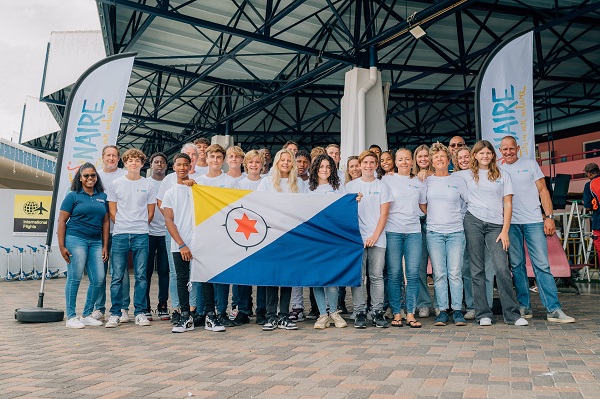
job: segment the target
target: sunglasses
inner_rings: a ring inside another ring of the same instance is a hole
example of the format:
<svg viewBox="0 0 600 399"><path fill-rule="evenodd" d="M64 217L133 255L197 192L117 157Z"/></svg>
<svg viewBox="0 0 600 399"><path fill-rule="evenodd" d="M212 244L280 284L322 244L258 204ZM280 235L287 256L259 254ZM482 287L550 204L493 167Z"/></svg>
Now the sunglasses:
<svg viewBox="0 0 600 399"><path fill-rule="evenodd" d="M451 148L458 147L462 147L466 144L464 143L452 143L448 145L450 146L448 147L453 147Z"/></svg>
<svg viewBox="0 0 600 399"><path fill-rule="evenodd" d="M82 177L85 179L91 178L94 179L97 177L97 174L93 173L91 174L82 174Z"/></svg>

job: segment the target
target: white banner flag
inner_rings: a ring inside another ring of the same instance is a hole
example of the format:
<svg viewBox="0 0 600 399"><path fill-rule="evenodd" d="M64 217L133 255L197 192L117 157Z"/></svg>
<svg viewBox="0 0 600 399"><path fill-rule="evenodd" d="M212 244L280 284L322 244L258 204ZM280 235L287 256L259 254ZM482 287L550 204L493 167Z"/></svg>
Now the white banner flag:
<svg viewBox="0 0 600 399"><path fill-rule="evenodd" d="M48 245L57 245L56 238L57 221L60 207L65 196L70 190L71 183L75 174L81 165L87 162L94 164L98 170L102 167L102 158L101 153L104 146L116 144L126 94L132 69L135 54L129 53L112 56L98 62L88 69L75 84L69 96L66 108L64 122L61 133L61 142L57 163L52 204L52 208L47 240Z"/></svg>
<svg viewBox="0 0 600 399"><path fill-rule="evenodd" d="M476 100L478 137L489 141L494 145L500 163L504 163L499 150L500 142L504 136L513 136L520 147L519 157L535 159L534 113L533 94L533 32L529 32L500 45L498 49L489 56L482 68L477 86Z"/></svg>

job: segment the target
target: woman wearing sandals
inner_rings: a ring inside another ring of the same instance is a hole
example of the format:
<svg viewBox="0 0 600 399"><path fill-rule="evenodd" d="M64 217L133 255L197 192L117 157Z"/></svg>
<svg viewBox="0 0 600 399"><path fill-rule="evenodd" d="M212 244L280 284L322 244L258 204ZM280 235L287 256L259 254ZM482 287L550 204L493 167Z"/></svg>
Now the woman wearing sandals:
<svg viewBox="0 0 600 399"><path fill-rule="evenodd" d="M421 324L415 319L415 312L419 287L419 268L422 250L422 239L420 219L420 214L427 212L426 185L413 175L411 171L413 161L411 151L401 148L395 153L395 162L398 172L392 175L386 175L381 179L389 188L394 199L391 204L388 219L385 230L387 243L386 254L388 297L393 314L392 327L403 327L400 310L404 283L402 261L404 257L406 273L406 290L407 324L412 328L420 328Z"/></svg>
<svg viewBox="0 0 600 399"><path fill-rule="evenodd" d="M464 180L454 174L450 176L448 169L450 154L446 146L440 143L434 143L430 150L430 158L435 173L427 178L427 244L433 272L435 296L439 313L435 320L435 326L445 326L449 322L448 307L448 284L450 289L452 315L454 324L458 326L465 326L466 322L461 311L463 296L463 284L461 270L465 245L465 236L462 222L463 216L463 211L467 197L467 188Z"/></svg>
<svg viewBox="0 0 600 399"><path fill-rule="evenodd" d="M341 195L345 194L345 189L341 185L339 177L336 171L335 161L327 155L318 155L313 161L310 168L309 177L309 193L322 193L327 194L332 193ZM333 322L337 328L343 328L347 326L346 322L341 316L339 310L335 309L338 301L338 287L332 286L326 287L314 287L313 290L320 316L319 316L314 325L314 329L326 329ZM330 310L329 314L327 308L329 302Z"/></svg>
<svg viewBox="0 0 600 399"><path fill-rule="evenodd" d="M469 201L464 221L464 228L467 241L473 287L474 304L476 311L476 320L480 326L488 326L492 324L492 315L486 296L485 268L484 253L488 252L494 266L500 299L505 323L520 326L528 326L528 321L521 317L518 304L513 289L513 283L509 266L507 251L510 243L508 234L512 215L512 197L514 193L509 173L501 173L496 163L496 151L488 140L481 140L475 144L471 152L470 170L461 171L454 174L464 178L467 184Z"/></svg>

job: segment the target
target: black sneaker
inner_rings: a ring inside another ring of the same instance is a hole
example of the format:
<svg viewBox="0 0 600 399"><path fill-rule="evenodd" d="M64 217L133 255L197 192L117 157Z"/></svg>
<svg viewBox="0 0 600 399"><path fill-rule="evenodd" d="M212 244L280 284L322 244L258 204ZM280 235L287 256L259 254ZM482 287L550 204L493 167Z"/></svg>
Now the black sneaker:
<svg viewBox="0 0 600 399"><path fill-rule="evenodd" d="M229 318L227 314L218 314L217 317L221 325L225 327L234 327L235 325Z"/></svg>
<svg viewBox="0 0 600 399"><path fill-rule="evenodd" d="M358 313L357 313L355 318L354 327L357 328L363 329L367 327L367 317L365 312L360 312Z"/></svg>
<svg viewBox="0 0 600 399"><path fill-rule="evenodd" d="M165 321L170 319L170 316L169 311L167 306L160 303L157 309L157 316L160 320Z"/></svg>
<svg viewBox="0 0 600 399"><path fill-rule="evenodd" d="M349 314L349 312L344 301L339 301L338 304L337 308L340 312L340 314Z"/></svg>
<svg viewBox="0 0 600 399"><path fill-rule="evenodd" d="M221 323L218 317L213 313L210 313L206 315L205 322L205 329L210 331L217 332L221 332L225 331L225 328Z"/></svg>
<svg viewBox="0 0 600 399"><path fill-rule="evenodd" d="M318 309L311 308L311 309L307 316L306 315L306 319L312 319L316 320L320 315L320 313L318 310Z"/></svg>
<svg viewBox="0 0 600 399"><path fill-rule="evenodd" d="M194 330L194 317L190 314L183 314L180 318L179 322L172 328L172 332L175 333L183 333L187 331L191 331Z"/></svg>
<svg viewBox="0 0 600 399"><path fill-rule="evenodd" d="M283 316L285 317L280 318L278 322L277 327L280 329L293 330L297 330L298 328L295 322L294 322L287 316Z"/></svg>
<svg viewBox="0 0 600 399"><path fill-rule="evenodd" d="M379 328L388 328L389 324L385 318L384 313L383 311L377 311L374 315L372 321L373 325Z"/></svg>
<svg viewBox="0 0 600 399"><path fill-rule="evenodd" d="M205 325L205 319L206 315L204 315L198 314L196 310L190 312L193 317L194 321L194 326L196 327L200 327Z"/></svg>
<svg viewBox="0 0 600 399"><path fill-rule="evenodd" d="M256 324L260 325L264 325L267 321L266 315L263 313L257 313L256 316Z"/></svg>
<svg viewBox="0 0 600 399"><path fill-rule="evenodd" d="M270 317L265 323L263 326L263 331L271 331L276 329L278 324L278 320L276 316L272 317Z"/></svg>
<svg viewBox="0 0 600 399"><path fill-rule="evenodd" d="M246 314L242 312L239 312L235 318L236 319L232 320L233 324L236 326L240 326L244 324L248 324L250 321L249 316Z"/></svg>
<svg viewBox="0 0 600 399"><path fill-rule="evenodd" d="M171 317L171 323L172 325L176 325L178 324L181 317L181 313L179 311L175 310L173 310Z"/></svg>

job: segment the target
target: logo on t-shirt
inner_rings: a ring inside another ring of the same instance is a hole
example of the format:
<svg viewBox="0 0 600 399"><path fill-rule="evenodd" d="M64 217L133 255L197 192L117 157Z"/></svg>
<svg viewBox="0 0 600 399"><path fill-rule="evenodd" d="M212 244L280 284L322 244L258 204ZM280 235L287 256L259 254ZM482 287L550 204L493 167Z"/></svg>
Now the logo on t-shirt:
<svg viewBox="0 0 600 399"><path fill-rule="evenodd" d="M408 183L408 187L414 188L415 189L419 189L419 187L415 185L409 184Z"/></svg>
<svg viewBox="0 0 600 399"><path fill-rule="evenodd" d="M452 185L447 185L448 188L451 188L458 189L458 186Z"/></svg>
<svg viewBox="0 0 600 399"><path fill-rule="evenodd" d="M136 192L138 192L147 193L147 189L137 189Z"/></svg>
<svg viewBox="0 0 600 399"><path fill-rule="evenodd" d="M105 200L103 199L97 198L96 201L104 204L105 202Z"/></svg>
<svg viewBox="0 0 600 399"><path fill-rule="evenodd" d="M367 194L372 195L378 195L382 193L378 191L369 191L369 193Z"/></svg>
<svg viewBox="0 0 600 399"><path fill-rule="evenodd" d="M525 169L521 170L517 170L517 173L529 173L529 170L528 169Z"/></svg>

